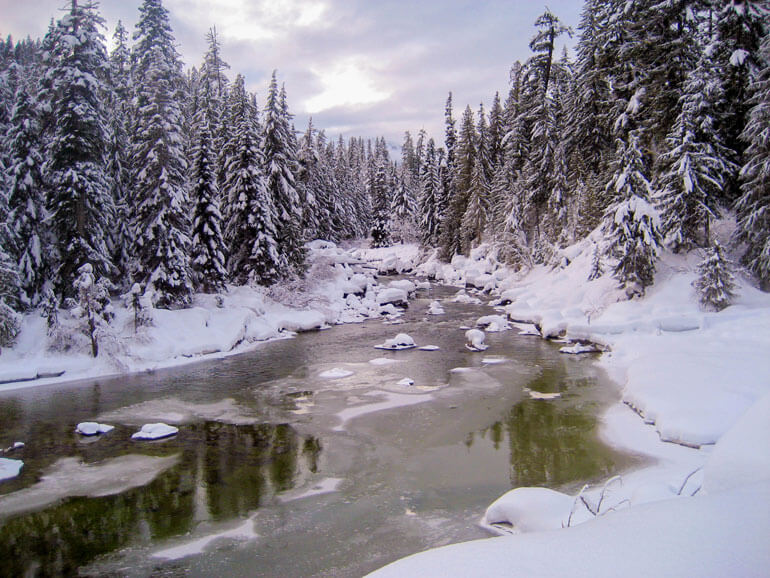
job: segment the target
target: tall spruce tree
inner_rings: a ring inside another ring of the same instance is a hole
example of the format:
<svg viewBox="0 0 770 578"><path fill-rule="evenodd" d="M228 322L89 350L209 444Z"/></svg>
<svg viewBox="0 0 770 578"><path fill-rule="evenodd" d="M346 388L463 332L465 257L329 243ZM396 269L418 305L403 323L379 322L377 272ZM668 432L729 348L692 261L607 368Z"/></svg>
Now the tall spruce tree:
<svg viewBox="0 0 770 578"><path fill-rule="evenodd" d="M258 120L256 106L246 91L244 77L237 75L228 103L228 117L231 123L230 135L225 147L229 153L225 161L225 240L229 253L227 268L232 281L239 284L251 282L267 286L275 282L281 274L281 260L278 249L276 227L277 219L275 205L265 186Z"/></svg>
<svg viewBox="0 0 770 578"><path fill-rule="evenodd" d="M719 90L708 56L704 53L684 84L683 93L679 102L680 112L666 140L667 149L658 160L659 167L657 193L662 219L661 231L668 245L676 252L707 245L709 241L709 224L712 219L719 216L723 189L736 167L731 161L729 151L720 141L713 122L715 112L709 104L717 100L709 91Z"/></svg>
<svg viewBox="0 0 770 578"><path fill-rule="evenodd" d="M26 307L39 305L42 295L43 287L51 272L49 259L51 240L46 222L47 214L45 203L45 185L42 172L43 160L37 114L26 87L22 84L17 91L8 137L9 144L8 189L8 224L10 237L4 245L15 261L22 291L21 300Z"/></svg>
<svg viewBox="0 0 770 578"><path fill-rule="evenodd" d="M653 283L660 237L658 215L650 201L651 187L640 146L640 138L634 131L617 139L617 151L614 166L614 175L608 186L615 200L605 213L604 222L605 234L608 238L607 255L617 261L613 273L621 287L625 289L627 296L632 297L644 294L646 288Z"/></svg>
<svg viewBox="0 0 770 578"><path fill-rule="evenodd" d="M770 124L770 32L764 38L761 45L760 57L764 65L759 75L750 87L751 92L749 120L741 136L748 145L745 152L745 163L740 172L741 182L741 196L736 203L738 226L736 232L737 239L746 245L743 261L758 278L764 290L770 290L770 132L768 128Z"/></svg>
<svg viewBox="0 0 770 578"><path fill-rule="evenodd" d="M90 1L81 6L73 0L71 10L58 24L59 30L47 75L51 90L50 111L56 120L45 169L49 186L46 202L57 251L57 266L55 274L55 285L59 295L72 296L77 269L86 262L91 263L99 276L106 276L112 271L112 264L106 241L109 225L105 219L112 213L112 203L105 171L108 136L104 104L108 89L105 83L108 68L106 50L99 28L103 21Z"/></svg>
<svg viewBox="0 0 770 578"><path fill-rule="evenodd" d="M720 311L730 305L736 289L735 280L730 270L729 264L725 256L724 251L718 241L714 241L713 245L709 248L705 257L698 267L698 277L695 281L694 285L698 293L700 303L705 308Z"/></svg>
<svg viewBox="0 0 770 578"><path fill-rule="evenodd" d="M208 106L204 106L201 110L196 123L197 136L192 169L192 188L191 195L195 206L193 215L191 253L191 266L195 285L205 293L221 293L225 288L226 273L225 268L225 251L221 228L222 218L219 207L219 192L216 184L215 165L216 158L212 148L212 139Z"/></svg>
<svg viewBox="0 0 770 578"><path fill-rule="evenodd" d="M462 251L461 223L468 206L469 194L472 184L472 178L476 155L476 132L472 109L467 105L462 118L459 137L454 149L453 173L450 177L451 186L447 210L442 227L442 255L447 259Z"/></svg>
<svg viewBox="0 0 770 578"><path fill-rule="evenodd" d="M280 257L284 262L286 267L280 274L287 276L293 272L300 273L303 267L305 255L301 228L302 212L299 194L296 187L296 176L299 169L296 153L296 144L287 105L285 89L278 90L276 74L274 70L270 83L264 113L262 145L266 178L265 184L267 191L277 211L276 216L277 245Z"/></svg>
<svg viewBox="0 0 770 578"><path fill-rule="evenodd" d="M184 153L182 102L184 82L180 57L176 50L167 12L160 0L144 0L134 36L135 42L132 53L132 75L134 86L135 119L132 132L134 233L136 246L136 260L133 273L134 281L146 286L152 284L158 307L188 306L191 302L192 290L189 268L189 197L185 187L187 164Z"/></svg>

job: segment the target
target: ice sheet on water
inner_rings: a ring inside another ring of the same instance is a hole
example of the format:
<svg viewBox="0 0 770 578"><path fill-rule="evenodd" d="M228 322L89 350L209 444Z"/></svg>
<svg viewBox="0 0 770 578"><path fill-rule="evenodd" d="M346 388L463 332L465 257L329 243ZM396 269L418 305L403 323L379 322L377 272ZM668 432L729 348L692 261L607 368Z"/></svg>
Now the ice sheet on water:
<svg viewBox="0 0 770 578"><path fill-rule="evenodd" d="M339 379L351 376L355 373L352 371L337 367L324 371L319 374L319 377L327 379Z"/></svg>
<svg viewBox="0 0 770 578"><path fill-rule="evenodd" d="M237 527L205 536L183 544L158 551L152 554L152 558L159 558L169 560L178 560L189 556L201 554L206 550L208 546L214 542L224 540L249 541L257 539L259 536L254 530L254 518L249 518Z"/></svg>
<svg viewBox="0 0 770 578"><path fill-rule="evenodd" d="M87 464L74 457L61 458L45 472L40 481L32 486L0 497L0 512L6 515L10 515L42 509L64 498L77 496L98 497L118 494L133 488L143 486L151 482L156 476L177 463L179 456L159 457L130 454L92 464Z"/></svg>
<svg viewBox="0 0 770 578"><path fill-rule="evenodd" d="M0 458L0 481L10 479L18 476L23 466L23 462L22 460L6 458Z"/></svg>

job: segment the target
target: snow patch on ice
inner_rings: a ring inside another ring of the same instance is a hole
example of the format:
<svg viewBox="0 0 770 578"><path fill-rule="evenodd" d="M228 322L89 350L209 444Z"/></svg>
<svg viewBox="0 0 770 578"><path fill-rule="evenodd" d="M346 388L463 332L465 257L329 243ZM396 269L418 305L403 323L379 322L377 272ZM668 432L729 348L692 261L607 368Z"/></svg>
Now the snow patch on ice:
<svg viewBox="0 0 770 578"><path fill-rule="evenodd" d="M6 458L0 457L0 481L11 479L19 475L24 464L22 460Z"/></svg>
<svg viewBox="0 0 770 578"><path fill-rule="evenodd" d="M141 430L131 435L132 439L145 440L155 440L162 439L176 435L179 430L177 427L162 423L150 423L142 426Z"/></svg>
<svg viewBox="0 0 770 578"><path fill-rule="evenodd" d="M352 371L337 367L324 371L319 374L319 377L326 379L339 379L347 377L354 375L354 372Z"/></svg>
<svg viewBox="0 0 770 578"><path fill-rule="evenodd" d="M80 422L75 429L76 433L86 436L94 436L108 433L115 429L113 425L103 424L96 422Z"/></svg>
<svg viewBox="0 0 770 578"><path fill-rule="evenodd" d="M152 558L159 558L167 560L179 560L189 556L202 554L212 543L224 540L239 541L252 541L259 537L254 528L254 522L253 518L249 518L240 525L231 529L211 534L180 545L160 550L152 554Z"/></svg>
<svg viewBox="0 0 770 578"><path fill-rule="evenodd" d="M356 418L373 413L382 411L416 404L431 400L433 396L429 394L402 394L386 391L375 393L380 400L347 408L337 413L336 417L340 420L340 424L335 427L333 431L344 431L347 423Z"/></svg>

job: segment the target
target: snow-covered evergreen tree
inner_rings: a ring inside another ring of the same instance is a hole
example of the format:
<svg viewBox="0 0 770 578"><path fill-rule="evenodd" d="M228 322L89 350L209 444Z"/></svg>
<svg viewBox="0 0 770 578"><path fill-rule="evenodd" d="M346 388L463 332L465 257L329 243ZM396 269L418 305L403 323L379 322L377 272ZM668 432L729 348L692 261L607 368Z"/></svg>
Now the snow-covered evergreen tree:
<svg viewBox="0 0 770 578"><path fill-rule="evenodd" d="M693 284L697 291L701 305L705 308L720 311L729 305L735 295L736 285L723 249L717 240L708 250L705 257L698 267L698 277Z"/></svg>
<svg viewBox="0 0 770 578"><path fill-rule="evenodd" d="M385 247L391 245L390 227L390 205L391 190L388 173L389 163L386 146L383 142L381 147L378 139L377 153L373 156L369 188L373 214L371 228L372 247Z"/></svg>
<svg viewBox="0 0 770 578"><path fill-rule="evenodd" d="M252 282L262 285L270 285L280 277L282 263L278 250L276 226L277 220L275 205L266 188L264 175L256 108L246 91L244 78L238 74L231 92L228 105L228 117L231 123L230 134L226 148L230 152L225 161L225 226L224 235L229 254L227 268L232 281L238 284Z"/></svg>
<svg viewBox="0 0 770 578"><path fill-rule="evenodd" d="M116 283L124 288L128 282L132 256L133 235L130 211L129 186L131 178L130 145L128 131L131 115L130 51L128 47L128 33L119 20L113 36L113 47L109 60L111 87L111 95L108 113L109 121L109 140L107 156L108 162L107 171L114 208L113 226L109 230L108 240L114 267Z"/></svg>
<svg viewBox="0 0 770 578"><path fill-rule="evenodd" d="M189 271L189 198L185 188L187 164L184 154L182 102L183 88L182 64L176 50L167 12L159 0L144 0L134 37L135 43L132 54L132 76L134 84L135 120L132 132L133 177L132 182L136 260L133 279L145 286L152 284L158 307L186 306L191 302L192 288Z"/></svg>
<svg viewBox="0 0 770 578"><path fill-rule="evenodd" d="M418 203L418 207L421 241L424 246L436 246L439 240L441 217L441 186L438 161L436 153L434 140L432 138L427 141L425 156L421 171Z"/></svg>
<svg viewBox="0 0 770 578"><path fill-rule="evenodd" d="M19 281L16 265L0 244L0 348L9 347L14 344L21 327L21 318L11 305L18 302L18 295L20 290ZM0 225L0 242L6 237L3 224Z"/></svg>
<svg viewBox="0 0 770 578"><path fill-rule="evenodd" d="M202 107L196 126L197 135L192 170L192 180L193 186L191 194L195 207L193 217L191 251L191 267L195 284L204 293L221 293L225 288L226 273L225 266L225 251L221 228L222 218L219 207L219 192L216 184L215 165L215 155L212 149L212 138L207 107Z"/></svg>
<svg viewBox="0 0 770 578"><path fill-rule="evenodd" d="M713 122L715 112L708 103L718 100L709 94L711 90L719 90L708 56L704 54L684 84L682 97L679 102L680 112L666 140L667 150L658 158L659 170L657 185L662 224L661 230L667 244L676 252L702 246L708 242L710 220L719 216L719 207L725 185L735 168L729 157L729 152L720 141Z"/></svg>
<svg viewBox="0 0 770 578"><path fill-rule="evenodd" d="M301 272L304 263L305 253L303 247L304 241L300 227L302 220L302 209L295 179L299 169L297 159L296 144L287 105L285 89L278 90L276 74L274 70L269 88L264 113L262 144L265 172L265 186L276 210L276 238L279 254L287 268L280 271L283 276Z"/></svg>
<svg viewBox="0 0 770 578"><path fill-rule="evenodd" d="M736 234L738 240L746 245L743 261L759 279L764 290L770 290L770 129L770 49L770 32L763 39L761 47L761 58L764 65L759 75L751 87L751 94L749 119L742 136L748 146L745 152L745 163L741 170L741 196L736 203L738 223Z"/></svg>
<svg viewBox="0 0 770 578"><path fill-rule="evenodd" d="M475 165L477 136L473 113L468 105L463 114L458 141L454 148L454 173L450 178L451 188L447 211L444 219L442 235L442 255L447 259L462 251L462 231L461 226L463 217L467 209L472 180L473 170Z"/></svg>
<svg viewBox="0 0 770 578"><path fill-rule="evenodd" d="M98 340L112 317L112 308L110 303L108 287L103 278L96 281L91 263L85 263L78 270L78 274L74 281L73 285L78 297L75 314L83 320L82 332L90 339L92 357L97 357L99 350Z"/></svg>
<svg viewBox="0 0 770 578"><path fill-rule="evenodd" d="M628 296L643 295L646 287L653 284L660 238L658 214L650 202L651 187L639 145L639 136L632 132L623 138L617 138L617 150L613 177L608 186L615 200L605 213L604 222L604 230L608 240L607 255L617 261L612 272Z"/></svg>
<svg viewBox="0 0 770 578"><path fill-rule="evenodd" d="M56 120L46 165L46 179L49 185L46 202L58 254L55 284L60 295L71 295L78 268L86 262L91 263L98 275L108 275L113 268L107 244L108 218L112 212L112 202L105 171L108 136L104 104L108 89L105 81L108 69L106 50L99 28L103 22L92 2L79 7L74 1L71 10L58 24L59 34L51 56L50 68L46 72L51 88L51 113Z"/></svg>
<svg viewBox="0 0 770 578"><path fill-rule="evenodd" d="M46 223L47 215L45 204L45 186L42 170L44 162L42 157L40 131L35 109L24 84L18 87L8 135L9 154L7 174L8 178L8 213L9 240L5 246L16 262L22 291L21 299L26 307L39 305L44 284L50 274L53 264L50 260L50 237Z"/></svg>

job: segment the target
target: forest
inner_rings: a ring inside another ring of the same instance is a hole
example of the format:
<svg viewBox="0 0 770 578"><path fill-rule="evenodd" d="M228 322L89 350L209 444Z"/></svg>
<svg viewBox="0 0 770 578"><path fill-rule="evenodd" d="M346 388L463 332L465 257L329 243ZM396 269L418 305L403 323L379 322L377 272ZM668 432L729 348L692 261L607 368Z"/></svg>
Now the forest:
<svg viewBox="0 0 770 578"><path fill-rule="evenodd" d="M79 308L92 324L110 322L110 300L121 294L159 308L188 308L196 292L222 293L229 284L270 286L304 274L305 243L318 238L336 242L369 238L373 247L416 241L448 260L485 242L496 248L498 259L515 270L560 263L562 248L589 237L595 242L591 277L611 273L628 298L640 297L653 282L660 251L705 253L699 289L716 308L728 304L733 265L710 231L714 221L735 216L731 250L764 290L770 289L770 46L768 1L706 0L586 0L577 30L571 30L547 9L535 22L528 60L511 65L508 93L457 114L450 92L446 104L443 143L424 133L405 133L399 160L391 157L386 139L330 138L310 122L304 130L295 129L286 90L274 71L263 103L258 103L242 75L229 73L215 27L208 32L208 50L197 67L186 68L176 48L167 10L160 0L143 0L132 35L118 22L109 52L96 3L73 0L70 11L50 26L44 39L0 40L0 191L0 347L12 344L20 328L20 313L38 310L54 327L58 310ZM575 35L575 51L558 50L564 38Z"/></svg>

